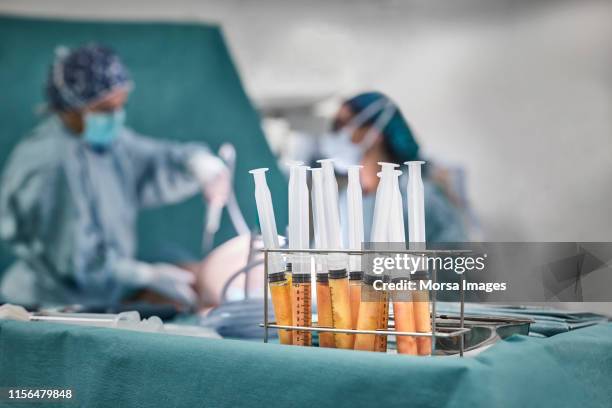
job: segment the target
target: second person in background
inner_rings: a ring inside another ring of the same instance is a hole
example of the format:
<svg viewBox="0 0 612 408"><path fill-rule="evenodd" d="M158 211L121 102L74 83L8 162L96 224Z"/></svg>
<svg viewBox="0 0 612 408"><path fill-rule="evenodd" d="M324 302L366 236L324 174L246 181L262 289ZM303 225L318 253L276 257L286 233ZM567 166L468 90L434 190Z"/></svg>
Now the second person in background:
<svg viewBox="0 0 612 408"><path fill-rule="evenodd" d="M379 180L377 174L380 170L379 162L390 162L403 165L406 161L422 160L419 145L403 115L391 99L379 92L367 92L345 100L333 119L332 128L333 134L328 137L323 153L329 157L336 158L337 172L346 173L348 165L362 164L361 181L364 195L363 199L365 239L370 240L371 222L374 211L375 195ZM423 180L425 192L426 238L428 243L459 242L467 240L466 231L460 210L452 201L451 196L442 183L435 181L432 176L431 167L426 164L423 170ZM341 190L340 197L341 219L346 221L346 190ZM404 208L407 202L406 195L407 172L400 179Z"/></svg>

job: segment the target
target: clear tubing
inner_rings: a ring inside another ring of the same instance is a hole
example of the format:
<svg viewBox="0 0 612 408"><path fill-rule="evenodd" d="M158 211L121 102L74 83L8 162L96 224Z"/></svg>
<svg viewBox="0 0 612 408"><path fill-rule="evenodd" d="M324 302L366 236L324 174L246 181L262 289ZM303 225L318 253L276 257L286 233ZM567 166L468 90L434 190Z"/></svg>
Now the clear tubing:
<svg viewBox="0 0 612 408"><path fill-rule="evenodd" d="M409 238L410 248L417 250L426 248L425 244L426 240L424 201L424 188L421 173L421 166L426 162L420 161L410 161L404 163L408 166L409 174L407 189L408 203L409 233ZM429 295L428 291L415 291L413 294L414 315L415 327L417 332L430 332L432 327L431 322ZM418 355L431 355L431 337L419 337L417 340Z"/></svg>
<svg viewBox="0 0 612 408"><path fill-rule="evenodd" d="M48 321L56 323L81 325L107 327L118 327L120 322L128 322L132 324L140 323L141 319L140 314L135 311L124 312L117 314L79 313L69 313L46 311L36 312L31 314L29 318L32 321Z"/></svg>
<svg viewBox="0 0 612 408"><path fill-rule="evenodd" d="M320 168L311 168L312 180L312 188L311 195L313 219L313 227L315 239L315 245L317 249L322 249L327 248L327 239L323 194L323 170ZM333 321L331 301L331 296L329 287L326 256L315 255L316 275L316 283L318 326L323 327L333 327ZM332 348L336 346L333 333L325 332L319 332L319 346Z"/></svg>
<svg viewBox="0 0 612 408"><path fill-rule="evenodd" d="M311 266L309 256L305 254L293 254L292 259L292 267L293 273L291 287L292 317L294 325L308 327L312 325L311 295ZM289 199L295 201L293 224L289 226L293 233L293 244L292 249L309 249L309 193L306 178L308 167L304 166L296 166L295 173L294 195ZM293 345L311 346L311 331L293 331Z"/></svg>
<svg viewBox="0 0 612 408"><path fill-rule="evenodd" d="M226 206L231 221L236 232L240 235L245 235L250 233L250 229L246 222L238 204L237 201L234 188L232 188L229 195ZM223 159L230 170L232 183L232 187L235 174L236 151L234 146L229 143L224 143L219 149L218 153L219 157Z"/></svg>
<svg viewBox="0 0 612 408"><path fill-rule="evenodd" d="M276 321L281 325L292 325L292 312L290 290L290 283L284 270L280 256L276 253L269 253L268 258L269 284ZM258 216L266 249L277 249L279 246L279 242L271 196L266 180L265 175L267 168L253 169L249 172L254 176L255 186L255 196L257 207ZM279 330L279 335L281 344L292 344L292 335L290 331L284 330Z"/></svg>

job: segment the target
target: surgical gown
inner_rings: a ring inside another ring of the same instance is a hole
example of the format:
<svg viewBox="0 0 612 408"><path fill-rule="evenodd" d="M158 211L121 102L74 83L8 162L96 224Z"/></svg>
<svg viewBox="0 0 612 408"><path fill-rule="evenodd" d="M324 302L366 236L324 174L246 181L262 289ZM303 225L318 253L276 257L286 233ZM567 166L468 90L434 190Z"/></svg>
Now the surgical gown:
<svg viewBox="0 0 612 408"><path fill-rule="evenodd" d="M178 202L191 196L200 190L199 185L186 166L187 159L194 151L207 150L203 145L170 143L143 137L126 128L108 149L102 152L93 150L80 139L69 133L57 117L49 117L15 148L4 170L0 193L0 238L12 248L18 259L4 274L0 287L0 297L3 301L29 305L69 304L73 303L103 305L116 303L130 288L125 281L134 263L136 247L136 220L139 209Z"/></svg>
<svg viewBox="0 0 612 408"><path fill-rule="evenodd" d="M467 242L467 233L461 213L448 199L439 187L431 180L423 178L424 190L425 221L426 229L426 240L430 243L444 243ZM369 243L372 226L376 193L372 194L364 194L363 199L364 225L364 239ZM342 190L340 196L340 207L344 241L348 243L348 227L345 221L347 217L346 190ZM408 237L407 201L406 194L407 177L403 175L399 180L404 210L404 218L406 237Z"/></svg>

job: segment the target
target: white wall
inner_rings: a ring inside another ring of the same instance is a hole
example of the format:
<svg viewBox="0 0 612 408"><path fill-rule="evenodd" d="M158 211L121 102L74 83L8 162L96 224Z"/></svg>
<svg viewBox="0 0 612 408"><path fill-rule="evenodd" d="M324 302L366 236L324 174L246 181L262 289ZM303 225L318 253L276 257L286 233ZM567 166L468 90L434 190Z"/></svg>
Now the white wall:
<svg viewBox="0 0 612 408"><path fill-rule="evenodd" d="M459 0L444 3L421 0L405 1L238 1L158 1L0 0L0 11L41 15L104 18L217 21L222 25L249 92L256 99L295 95L315 95L375 88L385 91L396 99L411 122L427 151L440 158L463 164L468 169L470 195L490 240L582 241L612 240L612 164L612 18L612 1L507 1Z"/></svg>

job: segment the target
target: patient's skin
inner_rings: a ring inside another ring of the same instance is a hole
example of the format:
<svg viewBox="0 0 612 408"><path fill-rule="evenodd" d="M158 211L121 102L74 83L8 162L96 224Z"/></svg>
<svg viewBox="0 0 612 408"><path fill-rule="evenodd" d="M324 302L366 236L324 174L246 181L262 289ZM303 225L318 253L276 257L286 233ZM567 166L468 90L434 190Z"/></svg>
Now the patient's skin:
<svg viewBox="0 0 612 408"><path fill-rule="evenodd" d="M224 286L233 275L247 264L251 242L251 238L248 234L236 237L222 244L209 253L205 259L191 270L196 274L196 290L200 298L202 307L213 307L223 302L222 295ZM243 293L246 284L249 293L263 296L264 275L262 263L252 268L247 275L241 274L233 280L230 289L235 292ZM263 258L261 253L255 249L252 254L254 260Z"/></svg>

